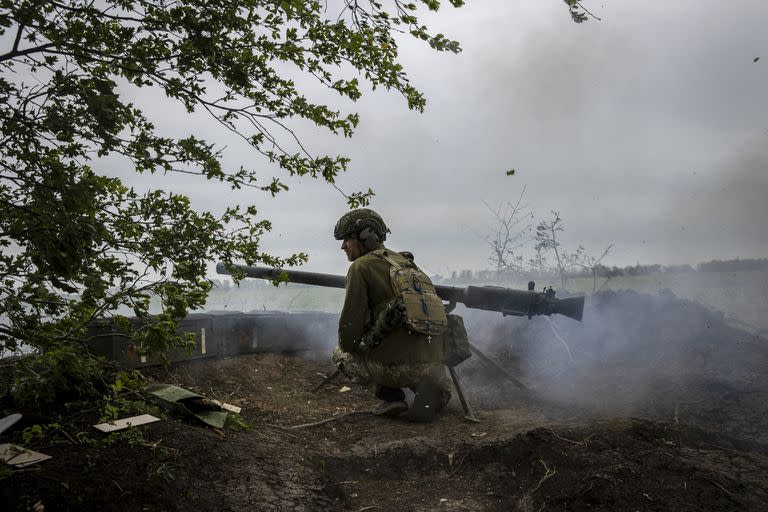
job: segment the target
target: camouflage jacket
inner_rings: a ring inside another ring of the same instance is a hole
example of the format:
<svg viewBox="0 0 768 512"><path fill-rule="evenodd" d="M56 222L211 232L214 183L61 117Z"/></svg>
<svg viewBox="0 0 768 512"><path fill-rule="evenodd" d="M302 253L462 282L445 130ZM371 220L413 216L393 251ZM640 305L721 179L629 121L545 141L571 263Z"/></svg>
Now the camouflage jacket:
<svg viewBox="0 0 768 512"><path fill-rule="evenodd" d="M352 353L357 352L361 341L377 317L395 297L389 274L390 265L386 260L368 252L351 263L346 277L346 296L339 323L339 345L342 350ZM369 360L383 364L399 364L415 362L442 362L442 337L433 335L429 342L426 336L409 332L404 326L399 326L391 333L375 348L370 351Z"/></svg>

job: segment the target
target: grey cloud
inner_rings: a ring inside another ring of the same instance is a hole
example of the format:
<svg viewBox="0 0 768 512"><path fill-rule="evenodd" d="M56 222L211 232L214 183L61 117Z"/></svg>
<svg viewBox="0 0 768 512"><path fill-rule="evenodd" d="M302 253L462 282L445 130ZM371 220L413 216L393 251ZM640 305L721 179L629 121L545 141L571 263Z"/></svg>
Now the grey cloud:
<svg viewBox="0 0 768 512"><path fill-rule="evenodd" d="M299 123L294 125L313 151L351 156L350 172L337 181L346 192L373 187L377 194L372 205L393 225L392 246L415 251L423 265L437 270L485 267L488 252L478 234L492 221L482 202L497 204L516 198L524 185L538 221L556 208L569 224L563 242L597 252L610 243L617 244L610 263L678 263L737 256L752 257L768 254L768 241L758 225L768 214L762 197L768 189L764 170L768 112L768 33L763 27L768 5L757 0L724 4L712 1L650 2L611 2L595 7L604 20L575 26L562 11L560 2L517 3L487 0L424 19L438 30L461 40L465 51L458 56L439 54L406 39L402 47L403 59L415 85L425 91L429 102L424 115L408 111L402 98L379 89L352 106L319 89L311 87L309 95L361 113L361 125L353 139L341 139ZM255 203L275 224L275 232L265 237L263 248L284 254L301 250L309 251L313 270L342 272L347 265L329 231L346 206L341 194L311 179L286 179L293 189L275 199L253 191L229 192L226 188L181 178L131 177L132 183L162 183L188 193L199 207L220 208L228 202ZM257 166L267 179L281 172L200 114L187 121L166 99L141 93L135 98L146 103L159 127L175 134L198 132L228 146L226 164ZM504 174L511 167L518 170L513 178Z"/></svg>

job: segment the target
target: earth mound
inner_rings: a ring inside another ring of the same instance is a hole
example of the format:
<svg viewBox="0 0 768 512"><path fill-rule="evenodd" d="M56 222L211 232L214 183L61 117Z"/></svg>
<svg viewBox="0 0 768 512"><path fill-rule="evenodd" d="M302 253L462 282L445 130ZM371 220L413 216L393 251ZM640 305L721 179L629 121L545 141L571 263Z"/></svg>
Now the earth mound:
<svg viewBox="0 0 768 512"><path fill-rule="evenodd" d="M529 389L524 392L475 356L459 367L459 374L482 423L467 423L456 399L434 424L418 424L374 417L364 412L376 404L370 388L341 377L315 394L309 391L331 368L326 354L258 354L180 364L167 371L155 369L148 375L155 381L172 383L243 408L242 417L252 427L247 431L215 430L171 415L105 444L93 431L99 412L83 407L75 411L63 406L27 417L29 422L57 424L27 447L54 457L30 467L5 471L0 489L0 501L13 510L352 510L556 511L569 510L762 510L768 501L768 351L767 341L730 326L722 316L695 303L668 295L656 297L628 292L602 292L588 297L584 324L556 318L512 319L466 315L471 337L483 351L524 382ZM3 442L24 443L21 428L6 432Z"/></svg>

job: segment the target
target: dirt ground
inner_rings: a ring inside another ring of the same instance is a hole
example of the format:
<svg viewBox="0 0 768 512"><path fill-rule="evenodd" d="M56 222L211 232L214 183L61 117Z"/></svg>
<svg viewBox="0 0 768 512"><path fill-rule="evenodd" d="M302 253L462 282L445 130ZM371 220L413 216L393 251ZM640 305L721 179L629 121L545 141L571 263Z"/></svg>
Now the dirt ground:
<svg viewBox="0 0 768 512"><path fill-rule="evenodd" d="M327 354L256 354L176 365L170 372L152 371L150 376L244 408L241 416L253 427L246 431L217 430L168 414L162 421L141 427L145 437L136 443L118 442L106 447L82 443L76 433L43 438L30 447L54 457L0 479L0 501L20 510L205 510L496 511L631 511L768 510L768 341L730 327L715 313L676 298L613 292L590 297L588 314L615 320L616 327L587 322L582 335L544 322L509 323L488 334L485 350L531 387L523 392L474 357L460 367L461 378L482 422L466 422L457 399L434 424L419 424L375 417L366 412L376 404L371 389L341 377L315 394L309 391L329 369ZM84 410L76 421L84 431L95 420ZM559 340L542 341L543 334L559 328ZM615 350L627 337L636 351ZM19 428L2 442L22 442ZM317 426L300 426L333 418ZM649 328L649 314L658 320Z"/></svg>

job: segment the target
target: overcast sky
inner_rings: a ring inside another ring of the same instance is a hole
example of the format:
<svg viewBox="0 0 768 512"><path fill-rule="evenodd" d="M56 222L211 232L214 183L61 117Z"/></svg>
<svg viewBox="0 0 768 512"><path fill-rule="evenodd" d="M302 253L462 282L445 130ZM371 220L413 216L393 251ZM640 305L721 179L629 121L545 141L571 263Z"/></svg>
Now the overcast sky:
<svg viewBox="0 0 768 512"><path fill-rule="evenodd" d="M523 188L536 222L558 209L567 224L562 243L569 248L582 243L589 253L598 254L609 244L616 244L608 264L659 263L693 263L719 258L768 257L768 25L768 3L762 0L586 1L584 5L603 20L574 25L562 1L467 0L467 6L423 17L431 29L461 41L462 54L438 54L408 38L402 41L402 60L414 84L428 96L425 114L409 111L401 97L378 90L351 106L316 88L309 90L313 99L331 99L335 106L359 111L362 121L354 138L346 140L298 127L312 151L351 156L350 172L338 180L344 191L375 189L373 205L393 230L387 244L394 249L413 251L421 265L431 273L488 268L488 249L480 235L493 231L494 221L485 204L496 207L517 199ZM332 188L310 179L288 181L292 190L275 198L253 192L233 193L184 177L167 181L174 190L188 194L199 208L219 209L231 201L257 204L275 228L264 240L264 250L283 255L300 250L310 254L307 270L343 273L347 264L331 231L346 207L345 199ZM135 100L148 106L160 129L179 136L194 131L227 145L227 164L263 167L265 179L279 173L259 156L217 129L202 114L185 121L179 109L144 92ZM147 178L131 178L133 184Z"/></svg>

